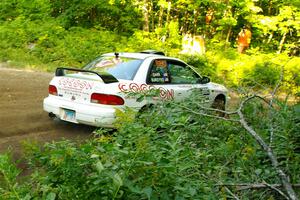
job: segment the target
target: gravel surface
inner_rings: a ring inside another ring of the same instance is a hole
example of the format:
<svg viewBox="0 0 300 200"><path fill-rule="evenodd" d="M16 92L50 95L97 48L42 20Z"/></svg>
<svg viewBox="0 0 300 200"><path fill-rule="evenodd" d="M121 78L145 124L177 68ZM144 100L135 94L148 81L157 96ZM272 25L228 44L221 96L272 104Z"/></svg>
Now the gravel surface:
<svg viewBox="0 0 300 200"><path fill-rule="evenodd" d="M73 140L81 141L90 137L92 137L92 134L94 127L73 124L56 120L50 119L45 111L43 111L43 100L48 94L48 85L54 74L27 70L22 70L7 68L0 64L0 153L6 152L8 150L12 151L16 158L22 156L23 149L22 144L23 141L36 142L42 144L46 142L57 141L63 138Z"/></svg>

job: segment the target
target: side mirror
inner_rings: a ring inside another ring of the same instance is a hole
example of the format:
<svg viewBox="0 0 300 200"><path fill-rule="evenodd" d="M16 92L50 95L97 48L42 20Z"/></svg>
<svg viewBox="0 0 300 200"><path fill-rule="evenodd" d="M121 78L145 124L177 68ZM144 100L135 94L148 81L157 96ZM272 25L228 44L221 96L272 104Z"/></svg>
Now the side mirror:
<svg viewBox="0 0 300 200"><path fill-rule="evenodd" d="M201 85L202 84L206 84L210 82L210 78L205 76L203 76L200 80Z"/></svg>

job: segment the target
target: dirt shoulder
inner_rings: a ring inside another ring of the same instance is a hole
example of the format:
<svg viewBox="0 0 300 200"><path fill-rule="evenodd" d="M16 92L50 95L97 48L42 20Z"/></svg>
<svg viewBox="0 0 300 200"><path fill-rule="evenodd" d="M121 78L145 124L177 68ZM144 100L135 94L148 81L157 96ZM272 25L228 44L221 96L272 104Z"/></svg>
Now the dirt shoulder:
<svg viewBox="0 0 300 200"><path fill-rule="evenodd" d="M95 129L92 127L67 123L59 121L54 121L48 117L47 113L43 111L42 101L48 94L48 86L49 82L54 75L50 73L40 72L7 68L0 64L0 154L10 149L16 154L20 154L22 151L22 142L24 141L44 143L47 142L61 140L62 138L74 140L82 140L91 137L91 132Z"/></svg>

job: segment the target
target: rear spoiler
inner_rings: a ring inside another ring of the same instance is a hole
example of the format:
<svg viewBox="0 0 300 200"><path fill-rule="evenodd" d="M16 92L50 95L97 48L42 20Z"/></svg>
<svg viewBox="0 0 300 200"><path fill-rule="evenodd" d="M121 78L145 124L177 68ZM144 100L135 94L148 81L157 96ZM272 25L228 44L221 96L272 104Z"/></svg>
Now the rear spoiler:
<svg viewBox="0 0 300 200"><path fill-rule="evenodd" d="M103 82L107 84L112 83L119 82L114 76L106 72L103 72L99 73L94 71L81 69L72 68L58 67L55 72L55 76L63 76L65 75L65 71L70 71L83 72L95 74L99 76L103 81Z"/></svg>
<svg viewBox="0 0 300 200"><path fill-rule="evenodd" d="M165 53L161 51L153 50L143 50L145 51L141 51L140 53L151 54L153 54L165 56Z"/></svg>

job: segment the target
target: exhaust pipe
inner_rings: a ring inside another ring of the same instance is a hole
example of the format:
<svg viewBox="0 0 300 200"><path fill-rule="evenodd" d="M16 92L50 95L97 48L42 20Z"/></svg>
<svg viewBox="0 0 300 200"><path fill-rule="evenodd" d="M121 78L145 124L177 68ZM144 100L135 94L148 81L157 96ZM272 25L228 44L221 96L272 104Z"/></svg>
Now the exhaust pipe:
<svg viewBox="0 0 300 200"><path fill-rule="evenodd" d="M53 113L51 112L47 115L51 118L56 118L56 115Z"/></svg>

